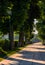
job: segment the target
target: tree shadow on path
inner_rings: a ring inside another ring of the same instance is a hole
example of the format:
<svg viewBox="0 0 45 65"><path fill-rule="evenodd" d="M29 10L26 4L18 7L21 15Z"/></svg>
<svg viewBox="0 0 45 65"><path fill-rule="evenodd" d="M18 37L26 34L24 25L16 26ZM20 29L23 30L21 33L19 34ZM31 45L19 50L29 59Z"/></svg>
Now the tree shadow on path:
<svg viewBox="0 0 45 65"><path fill-rule="evenodd" d="M9 62L9 65L45 65L45 49L44 51L45 48L37 47L32 46L28 46L26 49L19 52L18 51L19 56L18 54L17 57L12 56L14 57L10 57L6 58L8 60L13 62ZM28 50L27 51L27 49L28 49ZM36 50L33 50L34 49ZM3 64L2 63L2 65L3 65Z"/></svg>
<svg viewBox="0 0 45 65"><path fill-rule="evenodd" d="M22 51L18 53L23 55L21 56L17 56L17 58L8 57L7 60L11 60L13 62L8 64L10 65L45 65L44 61L45 63L45 52L35 52L31 51L33 52L29 51L31 52L27 51Z"/></svg>

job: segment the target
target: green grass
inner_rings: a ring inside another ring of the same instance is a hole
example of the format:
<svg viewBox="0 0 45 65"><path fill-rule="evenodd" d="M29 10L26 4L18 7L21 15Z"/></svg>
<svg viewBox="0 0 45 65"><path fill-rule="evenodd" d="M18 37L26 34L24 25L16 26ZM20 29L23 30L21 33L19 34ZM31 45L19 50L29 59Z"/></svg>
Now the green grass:
<svg viewBox="0 0 45 65"><path fill-rule="evenodd" d="M23 49L23 48L27 46L28 45L24 45L24 47L20 47L16 48L13 50L6 51L2 50L0 51L3 51L4 55L3 53L0 57L0 61L4 60L4 57L9 56L18 52Z"/></svg>
<svg viewBox="0 0 45 65"><path fill-rule="evenodd" d="M1 50L1 54L0 54L0 61L2 61L4 59L4 57L9 56L19 51L19 50L21 50L21 48L17 48L15 50L5 51L4 50L3 51ZM3 52L3 53L2 52ZM6 52L6 53L5 53ZM7 54L6 54L7 53Z"/></svg>
<svg viewBox="0 0 45 65"><path fill-rule="evenodd" d="M7 51L7 55L9 56L20 51L21 50L28 45L24 45L23 47L17 47L13 50Z"/></svg>
<svg viewBox="0 0 45 65"><path fill-rule="evenodd" d="M25 48L23 47L19 47L21 48L17 48L14 50L8 51L4 51L8 54L6 55L2 54L1 56L0 54L0 61L5 60L3 59L7 56L9 56L20 51L22 48Z"/></svg>
<svg viewBox="0 0 45 65"><path fill-rule="evenodd" d="M21 50L23 48L16 48L15 50L7 51L7 55L9 56Z"/></svg>
<svg viewBox="0 0 45 65"><path fill-rule="evenodd" d="M2 60L4 56L7 56L7 52L5 51L0 47L0 62Z"/></svg>
<svg viewBox="0 0 45 65"><path fill-rule="evenodd" d="M2 61L6 55L9 56L19 51L19 50L21 50L21 48L16 48L14 50L8 50L8 51L5 51L2 48L0 48L0 51L1 53L0 53L0 61ZM5 46L5 41L6 41L7 44L7 41L1 38L0 38L0 47L4 47L5 48L4 46ZM18 36L20 35L15 33L14 35L16 37L14 41L18 41ZM8 47L8 45L6 45L7 47L6 48ZM5 54L7 54L5 55Z"/></svg>

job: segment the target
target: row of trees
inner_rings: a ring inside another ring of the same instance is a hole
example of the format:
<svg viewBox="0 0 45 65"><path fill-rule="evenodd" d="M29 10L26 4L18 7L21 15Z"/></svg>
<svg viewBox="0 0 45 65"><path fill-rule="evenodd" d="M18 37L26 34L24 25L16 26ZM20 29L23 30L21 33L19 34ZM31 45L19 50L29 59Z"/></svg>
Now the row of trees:
<svg viewBox="0 0 45 65"><path fill-rule="evenodd" d="M41 16L39 20L37 21L39 21L36 25L37 31L38 29L38 34L41 39L43 44L45 44L45 1L39 1L39 3L41 10Z"/></svg>
<svg viewBox="0 0 45 65"><path fill-rule="evenodd" d="M1 19L0 17L1 21L2 26L1 24L0 26L0 32L1 30L3 34L8 33L9 33L9 36L10 46L11 44L10 48L13 49L14 47L13 34L14 31L19 31L20 32L19 35L23 36L20 34L24 34L22 33L21 32L21 31L23 27L24 22L25 22L28 17L27 13L29 8L30 4L29 5L30 0L29 1L23 0L25 1L21 0L17 1L19 0L12 1L8 1L4 0L0 2L1 4L1 14L0 12ZM21 40L20 42L22 42Z"/></svg>
<svg viewBox="0 0 45 65"><path fill-rule="evenodd" d="M40 1L39 0L25 0L23 1L23 0L20 0L18 1L18 0L4 0L0 2L0 30L3 34L7 34L8 33L9 34L9 41L10 41L10 49L14 49L14 39L13 38L14 31L18 31L19 34L19 44L18 44L19 46L23 46L24 45L24 36L25 36L25 41L27 41L27 38L28 38L28 41L30 41L31 38L32 38L32 31L33 31L34 19L36 18L36 19L39 19L40 17L40 15L43 16L41 15L41 8L40 8L40 4L39 4ZM41 2L42 2L42 1Z"/></svg>

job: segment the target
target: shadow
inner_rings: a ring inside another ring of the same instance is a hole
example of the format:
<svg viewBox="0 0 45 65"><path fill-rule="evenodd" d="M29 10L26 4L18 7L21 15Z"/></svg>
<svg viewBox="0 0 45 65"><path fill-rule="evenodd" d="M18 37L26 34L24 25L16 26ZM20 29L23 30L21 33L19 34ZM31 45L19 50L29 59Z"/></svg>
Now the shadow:
<svg viewBox="0 0 45 65"><path fill-rule="evenodd" d="M37 48L35 49L45 50L45 48Z"/></svg>
<svg viewBox="0 0 45 65"><path fill-rule="evenodd" d="M13 58L8 58L8 60L14 61L11 63L8 64L10 65L45 65L45 64L34 62L26 60L22 60ZM3 65L3 64L2 63L2 65Z"/></svg>
<svg viewBox="0 0 45 65"><path fill-rule="evenodd" d="M45 52L41 52L40 51L38 52L37 52L33 51L35 52L31 51L30 52L28 51L23 51L18 53L22 54L24 55L18 57L29 59L32 59L45 61Z"/></svg>
<svg viewBox="0 0 45 65"><path fill-rule="evenodd" d="M31 48L42 50L45 50L45 48L33 47L28 47Z"/></svg>
<svg viewBox="0 0 45 65"><path fill-rule="evenodd" d="M38 43L42 41L40 41L32 41L32 43Z"/></svg>
<svg viewBox="0 0 45 65"><path fill-rule="evenodd" d="M16 56L19 58L15 58L9 57L5 59L12 61L13 62L8 64L11 65L45 65L44 61L45 63L45 52L37 52L33 51L35 52L31 51L22 51L18 53L23 55L19 56ZM2 65L3 65L3 64L2 63Z"/></svg>
<svg viewBox="0 0 45 65"><path fill-rule="evenodd" d="M15 57L13 56L13 57L7 57L7 58L4 58L10 61L12 61L11 63L9 63L9 65L45 65L45 51L44 51L44 48L41 48L42 46L41 47L37 47L37 46L35 47L33 46L33 47L29 46L29 48L28 47L26 49L22 50L22 51L18 52L19 55L17 55L17 57ZM33 49L35 49L34 51ZM39 51L40 49L41 51ZM37 49L38 49L38 52ZM27 50L28 49L28 50ZM43 50L42 49L43 49ZM13 57L14 57L14 58ZM2 65L3 65L3 64Z"/></svg>

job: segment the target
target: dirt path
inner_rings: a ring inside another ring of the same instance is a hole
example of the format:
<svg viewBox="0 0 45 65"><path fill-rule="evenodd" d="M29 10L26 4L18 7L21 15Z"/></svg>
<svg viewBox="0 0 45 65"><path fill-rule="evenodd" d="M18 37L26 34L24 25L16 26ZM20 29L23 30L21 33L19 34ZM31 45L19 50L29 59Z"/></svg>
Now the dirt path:
<svg viewBox="0 0 45 65"><path fill-rule="evenodd" d="M45 65L45 46L44 46L40 43L35 43L31 45L29 45L23 49L18 53L12 55L6 59L1 62L0 61L0 65Z"/></svg>

